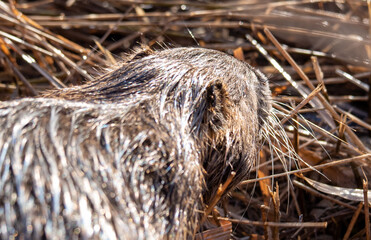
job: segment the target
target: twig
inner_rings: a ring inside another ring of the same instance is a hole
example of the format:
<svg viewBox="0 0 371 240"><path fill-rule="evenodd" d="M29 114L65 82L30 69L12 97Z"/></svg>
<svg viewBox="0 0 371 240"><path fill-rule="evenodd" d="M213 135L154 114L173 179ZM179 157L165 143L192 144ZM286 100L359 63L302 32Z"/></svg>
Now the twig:
<svg viewBox="0 0 371 240"><path fill-rule="evenodd" d="M281 126L282 125L294 115L298 113L301 108L303 107L310 101L322 90L324 85L323 84L319 84L306 98L291 111L290 114L280 121Z"/></svg>
<svg viewBox="0 0 371 240"><path fill-rule="evenodd" d="M12 49L16 51L23 59L24 60L34 68L42 75L54 86L57 88L62 88L66 87L61 81L54 76L49 74L47 71L40 67L32 57L24 52L19 48L11 42L11 40L4 38L5 43L12 47Z"/></svg>
<svg viewBox="0 0 371 240"><path fill-rule="evenodd" d="M333 166L336 166L341 165L355 161L367 159L371 158L371 154L365 154L358 156L349 158L323 164L305 168L296 170L294 170L265 177L261 178L253 179L246 180L239 183L243 185L247 184L252 183L266 179L270 179L285 176L286 177L293 174L299 173L303 173L326 168Z"/></svg>
<svg viewBox="0 0 371 240"><path fill-rule="evenodd" d="M217 192L213 198L205 211L205 213L202 218L199 224L200 227L204 221L205 221L207 217L218 202L233 179L236 174L236 172L232 171L227 179L225 183L221 184L218 189Z"/></svg>
<svg viewBox="0 0 371 240"><path fill-rule="evenodd" d="M226 220L231 222L234 223L251 225L256 226L265 226L283 228L303 228L301 227L310 228L326 228L327 226L327 222L306 222L298 223L284 222L286 223L278 222L280 223L272 222L264 222L245 220L232 219L228 218L221 217L217 218L221 220Z"/></svg>
<svg viewBox="0 0 371 240"><path fill-rule="evenodd" d="M279 186L277 181L276 184L276 191L272 192L271 190L270 193L273 203L274 209L274 222L279 222L280 220L280 205L279 190ZM273 226L273 236L275 240L279 240L279 230L277 226Z"/></svg>
<svg viewBox="0 0 371 240"><path fill-rule="evenodd" d="M285 58L293 67L297 71L300 76L312 90L315 90L314 85L310 82L308 77L307 76L301 69L287 52L283 49L279 43L270 32L268 29L265 29L265 33ZM346 131L351 140L360 150L364 152L368 152L369 151L354 133L347 125L346 127ZM340 117L333 108L326 100L322 95L323 94L319 94L317 95L321 102L324 106L330 113L333 118L337 121L341 121ZM334 126L328 120L327 122L330 126Z"/></svg>
<svg viewBox="0 0 371 240"><path fill-rule="evenodd" d="M365 122L352 114L348 112L346 112L337 106L334 106L334 109L340 113L346 115L350 120L363 127L371 131L371 125Z"/></svg>
<svg viewBox="0 0 371 240"><path fill-rule="evenodd" d="M30 91L31 95L35 96L38 94L37 92L27 80L24 76L14 65L8 58L1 48L0 49L0 57L4 58L7 64L11 69L16 77L24 84L29 91ZM0 41L3 42L3 41L0 37Z"/></svg>
<svg viewBox="0 0 371 240"><path fill-rule="evenodd" d="M320 197L324 199L326 199L339 205L353 210L357 210L357 208L351 205L338 200L334 198L330 197L327 195L321 193L301 183L296 180L293 181L294 186L295 186L304 190L318 197Z"/></svg>
<svg viewBox="0 0 371 240"><path fill-rule="evenodd" d="M368 179L366 178L364 179L363 180L363 185L364 201L364 205L365 219L365 223L366 239L371 239L370 227L369 210L368 192Z"/></svg>
<svg viewBox="0 0 371 240"><path fill-rule="evenodd" d="M343 238L343 240L347 240L349 237L353 228L358 217L362 209L363 205L363 204L361 201L358 205L358 206L349 224L346 232Z"/></svg>
<svg viewBox="0 0 371 240"><path fill-rule="evenodd" d="M364 83L360 80L354 77L348 73L345 72L339 69L336 69L335 73L339 75L340 76L344 77L346 79L350 82L367 92L368 92L370 88L368 84Z"/></svg>
<svg viewBox="0 0 371 240"><path fill-rule="evenodd" d="M322 92L325 98L329 101L329 97L328 95L326 86L323 79L323 73L319 64L317 57L313 56L312 55L311 59L314 71L315 71L316 78L319 83L323 85L323 87Z"/></svg>

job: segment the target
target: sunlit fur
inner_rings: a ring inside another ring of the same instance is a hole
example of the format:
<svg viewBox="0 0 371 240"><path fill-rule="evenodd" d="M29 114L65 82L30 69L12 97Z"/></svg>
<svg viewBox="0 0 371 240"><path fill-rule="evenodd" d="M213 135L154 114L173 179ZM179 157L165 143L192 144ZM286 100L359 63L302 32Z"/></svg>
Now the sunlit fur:
<svg viewBox="0 0 371 240"><path fill-rule="evenodd" d="M0 227L3 239L16 233L20 236L38 238L100 237L108 239L191 238L195 232L199 213L215 194L220 184L224 183L232 171L237 172L229 188L233 188L248 175L250 169L255 163L263 137L268 138L271 107L271 100L266 78L247 64L221 52L198 48L176 48L157 52L139 51L124 61L120 67L82 86L44 93L43 98L18 100L0 104L0 173Z"/></svg>

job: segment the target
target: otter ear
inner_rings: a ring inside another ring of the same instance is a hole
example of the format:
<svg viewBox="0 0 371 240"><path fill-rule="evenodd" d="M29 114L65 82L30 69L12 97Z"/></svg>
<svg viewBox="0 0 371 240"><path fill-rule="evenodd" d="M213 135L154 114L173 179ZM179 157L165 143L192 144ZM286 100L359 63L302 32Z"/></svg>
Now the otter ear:
<svg viewBox="0 0 371 240"><path fill-rule="evenodd" d="M204 116L204 121L208 126L210 138L213 134L217 134L224 129L227 121L231 116L231 105L226 86L221 80L217 80L212 82L207 86L206 91L206 110Z"/></svg>

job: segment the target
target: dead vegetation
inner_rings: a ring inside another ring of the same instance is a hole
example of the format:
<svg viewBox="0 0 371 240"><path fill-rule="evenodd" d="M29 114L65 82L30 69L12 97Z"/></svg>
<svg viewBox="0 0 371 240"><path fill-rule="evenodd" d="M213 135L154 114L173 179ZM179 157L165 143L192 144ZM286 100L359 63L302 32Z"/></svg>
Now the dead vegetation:
<svg viewBox="0 0 371 240"><path fill-rule="evenodd" d="M264 147L258 164L251 172L250 179L242 183L238 189L230 194L230 198L220 201L217 195L213 202L217 205L204 210L211 213L210 219L221 227L206 231L203 235L216 239L228 238L231 231L233 238L256 239L370 239L369 204L362 204L371 201L368 179L371 175L370 133L371 129L369 87L371 71L371 49L369 17L371 10L370 1L329 1L323 0L273 1L241 0L222 3L218 1L153 1L139 0L117 1L55 0L15 1L0 1L0 100L6 100L35 95L48 88L61 88L91 79L104 68L115 65L122 55L141 43L157 49L175 46L199 46L226 51L258 68L269 77L274 100L275 113L290 138L294 151L301 157L302 161L291 160L289 150L278 146ZM220 196L225 187L221 185Z"/></svg>

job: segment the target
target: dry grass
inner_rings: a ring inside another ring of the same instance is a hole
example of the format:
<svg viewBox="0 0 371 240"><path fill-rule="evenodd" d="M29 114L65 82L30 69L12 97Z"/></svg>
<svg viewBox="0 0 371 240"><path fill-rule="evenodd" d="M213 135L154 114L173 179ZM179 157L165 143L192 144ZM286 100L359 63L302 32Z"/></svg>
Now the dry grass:
<svg viewBox="0 0 371 240"><path fill-rule="evenodd" d="M371 175L370 162L370 112L369 87L371 71L371 48L369 18L371 10L366 1L282 1L278 2L250 0L221 3L217 1L159 1L131 0L126 1L38 0L34 1L0 1L0 101L35 95L48 88L61 88L91 79L104 68L114 65L121 55L141 43L156 49L172 46L200 46L228 52L260 69L269 76L275 103L276 114L290 139L277 139L291 142L293 147L290 151L279 145L263 148L259 164L251 172L251 179L246 181L226 199L218 204L213 214L215 220L221 213L224 224L232 222L233 236L237 238L262 239L359 239L370 238L369 207L361 203L366 199L371 202L368 179ZM302 161L296 162L290 158L294 152L301 156ZM279 129L271 129L278 133Z"/></svg>

